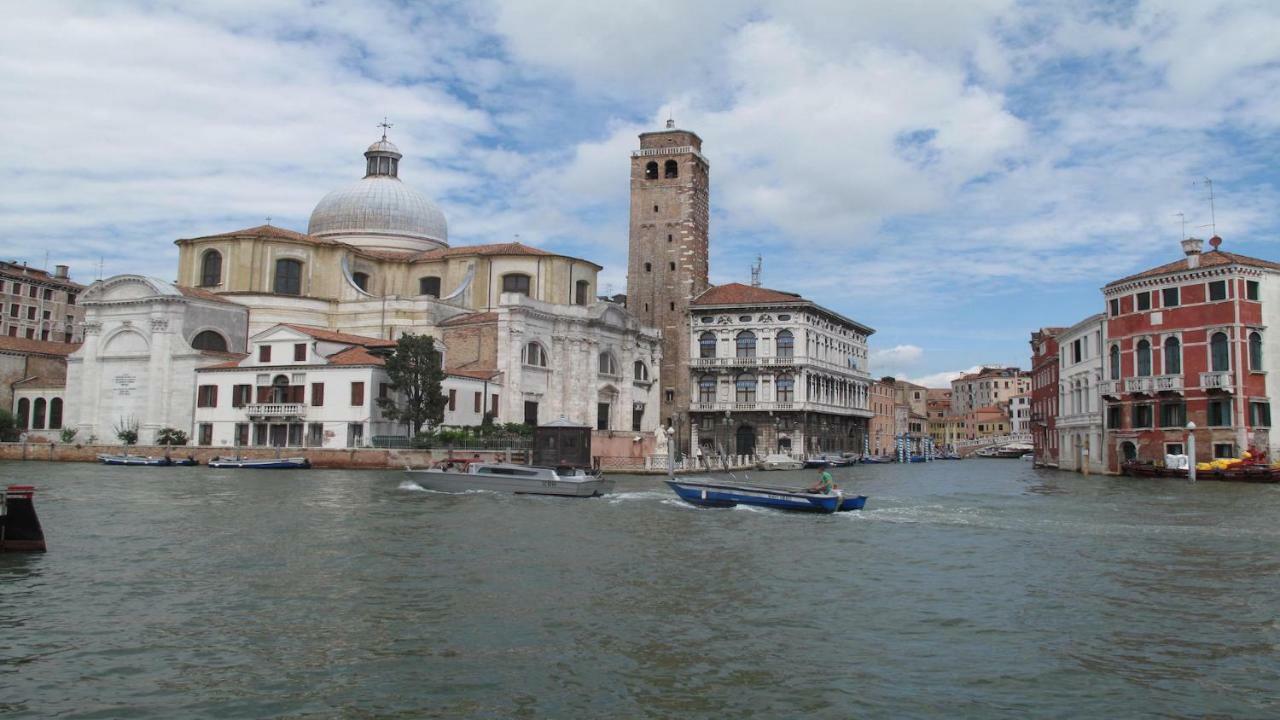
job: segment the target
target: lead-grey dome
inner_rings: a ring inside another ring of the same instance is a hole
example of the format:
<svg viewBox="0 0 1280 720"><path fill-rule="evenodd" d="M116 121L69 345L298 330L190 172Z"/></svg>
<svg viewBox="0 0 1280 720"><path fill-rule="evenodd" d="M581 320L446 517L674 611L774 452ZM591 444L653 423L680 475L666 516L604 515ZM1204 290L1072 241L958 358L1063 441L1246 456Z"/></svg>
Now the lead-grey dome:
<svg viewBox="0 0 1280 720"><path fill-rule="evenodd" d="M369 147L365 154L367 161L367 175L352 185L329 193L317 204L310 217L307 234L343 240L353 244L390 249L430 249L448 245L446 218L438 206L421 193L406 185L398 177L398 165L401 155L395 146L384 138Z"/></svg>

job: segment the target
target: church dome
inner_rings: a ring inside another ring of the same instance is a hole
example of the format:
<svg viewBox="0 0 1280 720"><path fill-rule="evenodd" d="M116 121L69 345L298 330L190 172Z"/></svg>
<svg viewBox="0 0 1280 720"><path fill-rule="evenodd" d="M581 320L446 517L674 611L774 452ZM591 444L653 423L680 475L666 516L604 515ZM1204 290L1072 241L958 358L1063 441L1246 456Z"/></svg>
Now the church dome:
<svg viewBox="0 0 1280 720"><path fill-rule="evenodd" d="M349 186L329 193L317 205L310 216L308 234L377 249L422 251L448 246L447 223L443 212L426 196L403 183L398 176L398 165L402 156L397 147L384 137L365 151L367 172L364 178Z"/></svg>

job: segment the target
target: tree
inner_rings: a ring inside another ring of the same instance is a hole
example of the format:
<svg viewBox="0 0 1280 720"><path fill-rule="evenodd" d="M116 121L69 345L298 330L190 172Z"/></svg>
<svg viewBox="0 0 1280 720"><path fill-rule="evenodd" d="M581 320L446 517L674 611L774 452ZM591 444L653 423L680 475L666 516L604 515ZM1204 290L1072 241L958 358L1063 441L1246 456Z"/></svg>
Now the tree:
<svg viewBox="0 0 1280 720"><path fill-rule="evenodd" d="M20 434L20 430L16 416L8 410L0 409L0 441L10 442L18 440Z"/></svg>
<svg viewBox="0 0 1280 720"><path fill-rule="evenodd" d="M405 334L399 339L396 349L386 361L385 368L390 380L390 386L399 397L379 398L378 403L388 419L409 425L414 436L419 434L423 425L434 425L443 422L445 402L441 387L445 376L442 366L442 356L435 346L434 338L426 335Z"/></svg>
<svg viewBox="0 0 1280 720"><path fill-rule="evenodd" d="M124 445L129 446L135 445L138 441L139 437L139 424L137 420L131 417L127 418L122 417L119 424L115 426L116 436Z"/></svg>
<svg viewBox="0 0 1280 720"><path fill-rule="evenodd" d="M183 430L167 427L158 431L157 436L156 444L160 445L177 446L182 446L187 444L188 440L188 436Z"/></svg>

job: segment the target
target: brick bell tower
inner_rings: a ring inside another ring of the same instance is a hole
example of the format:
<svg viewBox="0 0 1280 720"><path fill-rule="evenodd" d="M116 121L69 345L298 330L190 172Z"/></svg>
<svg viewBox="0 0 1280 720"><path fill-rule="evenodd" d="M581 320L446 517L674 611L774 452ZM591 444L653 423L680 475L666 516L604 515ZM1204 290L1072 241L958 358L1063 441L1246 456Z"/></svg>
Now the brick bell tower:
<svg viewBox="0 0 1280 720"><path fill-rule="evenodd" d="M675 128L669 119L664 130L640 134L640 149L631 152L631 195L627 303L629 310L646 325L662 330L662 360L660 370L660 424L675 424L681 449L688 452L689 424L688 414L691 400L689 301L708 288L709 220L709 162L701 153L701 139L696 133Z"/></svg>

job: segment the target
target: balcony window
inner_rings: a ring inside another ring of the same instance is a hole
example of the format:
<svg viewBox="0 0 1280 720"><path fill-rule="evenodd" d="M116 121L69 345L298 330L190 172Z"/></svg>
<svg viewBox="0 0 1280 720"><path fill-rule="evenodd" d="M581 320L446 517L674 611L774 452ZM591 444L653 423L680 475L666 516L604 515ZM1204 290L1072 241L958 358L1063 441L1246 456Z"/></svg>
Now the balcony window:
<svg viewBox="0 0 1280 720"><path fill-rule="evenodd" d="M1259 332L1254 331L1250 333L1248 340L1249 366L1250 370L1256 372L1260 372L1264 370L1263 363L1263 353L1262 338Z"/></svg>
<svg viewBox="0 0 1280 720"><path fill-rule="evenodd" d="M1227 285L1225 280L1220 280L1208 283L1208 292L1210 301L1221 301L1227 299Z"/></svg>
<svg viewBox="0 0 1280 720"><path fill-rule="evenodd" d="M1208 425L1214 427L1227 427L1231 425L1231 399L1220 399L1210 400L1208 404Z"/></svg>
<svg viewBox="0 0 1280 720"><path fill-rule="evenodd" d="M792 402L794 398L794 379L790 376L782 376L777 379L776 385L777 399L780 402Z"/></svg>
<svg viewBox="0 0 1280 720"><path fill-rule="evenodd" d="M789 358L793 357L794 351L794 335L788 330L784 330L779 332L776 338L776 354L778 357Z"/></svg>
<svg viewBox="0 0 1280 720"><path fill-rule="evenodd" d="M700 358L712 358L716 357L717 351L717 342L714 333L710 332L703 332L699 338L699 346Z"/></svg>
<svg viewBox="0 0 1280 720"><path fill-rule="evenodd" d="M1180 305L1180 293L1178 287L1162 288L1162 307L1168 308L1175 307Z"/></svg>
<svg viewBox="0 0 1280 720"><path fill-rule="evenodd" d="M1229 353L1229 344L1227 335L1221 331L1213 334L1210 340L1211 370L1215 372L1225 372L1230 370Z"/></svg>
<svg viewBox="0 0 1280 720"><path fill-rule="evenodd" d="M747 403L755 402L757 385L755 375L748 373L743 373L737 377L736 384L736 402Z"/></svg>
<svg viewBox="0 0 1280 720"><path fill-rule="evenodd" d="M698 388L698 398L700 403L711 403L716 401L716 378L712 375L704 375L699 379Z"/></svg>
<svg viewBox="0 0 1280 720"><path fill-rule="evenodd" d="M1140 405L1134 405L1132 409L1132 428L1150 428L1152 425L1152 405L1142 404Z"/></svg>
<svg viewBox="0 0 1280 720"><path fill-rule="evenodd" d="M1111 429L1121 429L1122 423L1122 406L1118 405L1108 405L1107 410L1106 428Z"/></svg>
<svg viewBox="0 0 1280 720"><path fill-rule="evenodd" d="M1137 369L1136 374L1141 377L1151 376L1152 367L1151 346L1149 341L1143 339L1138 342L1136 348L1136 357Z"/></svg>
<svg viewBox="0 0 1280 720"><path fill-rule="evenodd" d="M1180 428L1186 425L1186 407L1184 403L1180 402L1168 402L1160 404L1160 423L1161 427L1170 428Z"/></svg>
<svg viewBox="0 0 1280 720"><path fill-rule="evenodd" d="M1181 350L1179 338L1170 336L1164 341L1164 374L1169 375L1176 375L1181 373Z"/></svg>
<svg viewBox="0 0 1280 720"><path fill-rule="evenodd" d="M1109 352L1110 380L1119 380L1121 372L1120 350L1118 345L1112 345Z"/></svg>
<svg viewBox="0 0 1280 720"><path fill-rule="evenodd" d="M750 331L744 331L739 333L736 339L736 356L739 358L748 358L755 357L756 353L756 336Z"/></svg>

